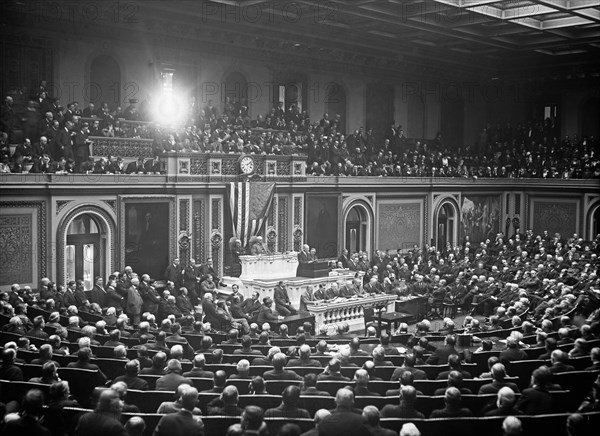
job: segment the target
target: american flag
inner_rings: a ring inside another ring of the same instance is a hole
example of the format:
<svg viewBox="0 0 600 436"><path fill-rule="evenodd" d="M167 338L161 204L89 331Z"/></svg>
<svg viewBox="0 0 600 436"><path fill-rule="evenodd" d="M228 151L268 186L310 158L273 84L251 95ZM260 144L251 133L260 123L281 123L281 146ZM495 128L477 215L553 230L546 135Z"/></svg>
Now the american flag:
<svg viewBox="0 0 600 436"><path fill-rule="evenodd" d="M246 247L250 238L251 237L259 234L263 227L269 213L272 203L275 190L275 183L249 182L231 182L228 189L229 193L229 207L232 219L233 235L242 242L242 246Z"/></svg>

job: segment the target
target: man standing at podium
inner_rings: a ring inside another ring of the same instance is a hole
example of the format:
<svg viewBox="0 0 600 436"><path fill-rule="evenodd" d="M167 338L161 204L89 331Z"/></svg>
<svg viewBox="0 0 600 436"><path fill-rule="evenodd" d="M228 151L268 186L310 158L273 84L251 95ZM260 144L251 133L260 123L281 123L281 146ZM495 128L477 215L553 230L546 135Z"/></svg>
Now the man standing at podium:
<svg viewBox="0 0 600 436"><path fill-rule="evenodd" d="M300 276L305 264L309 262L309 247L306 243L302 246L302 250L298 253L298 264L296 276Z"/></svg>
<svg viewBox="0 0 600 436"><path fill-rule="evenodd" d="M275 308L278 313L283 316L288 316L297 314L297 312L291 305L285 284L283 281L279 281L279 283L275 286L274 291Z"/></svg>

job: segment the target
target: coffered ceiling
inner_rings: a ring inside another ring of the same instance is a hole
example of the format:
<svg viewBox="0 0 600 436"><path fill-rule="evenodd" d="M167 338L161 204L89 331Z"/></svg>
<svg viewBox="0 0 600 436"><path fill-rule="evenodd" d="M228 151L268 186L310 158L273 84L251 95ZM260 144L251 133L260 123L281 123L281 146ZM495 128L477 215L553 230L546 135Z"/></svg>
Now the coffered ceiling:
<svg viewBox="0 0 600 436"><path fill-rule="evenodd" d="M99 2L97 20L75 20L64 32L92 32L117 39L127 34L128 38L143 41L150 46L162 44L238 57L257 57L282 67L299 64L311 69L350 71L391 76L400 72L421 76L469 77L519 80L544 77L596 80L600 77L600 0L266 0L133 0L118 2ZM2 9L30 10L27 0L4 0ZM38 28L57 29L56 24L37 21ZM3 30L18 23L13 20L3 23ZM109 5L119 4L117 13ZM19 23L28 22L19 16Z"/></svg>

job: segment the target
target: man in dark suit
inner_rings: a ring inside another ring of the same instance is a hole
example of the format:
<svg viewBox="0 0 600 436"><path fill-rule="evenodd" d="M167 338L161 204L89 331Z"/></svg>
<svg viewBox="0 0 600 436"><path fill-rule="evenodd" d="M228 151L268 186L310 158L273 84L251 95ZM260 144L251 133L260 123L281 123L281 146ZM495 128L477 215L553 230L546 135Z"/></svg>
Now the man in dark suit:
<svg viewBox="0 0 600 436"><path fill-rule="evenodd" d="M90 363L90 359L92 354L91 349L87 347L79 349L77 353L77 360L68 364L67 367L70 368L74 368L85 369L94 371L98 371L99 380L101 385L105 383L107 379L103 372L99 368L96 364Z"/></svg>
<svg viewBox="0 0 600 436"><path fill-rule="evenodd" d="M501 363L495 363L491 368L491 374L493 381L490 383L481 386L478 392L478 395L491 394L498 393L498 391L504 387L509 387L513 392L518 393L520 392L518 388L514 383L505 381L506 373L505 366Z"/></svg>
<svg viewBox="0 0 600 436"><path fill-rule="evenodd" d="M275 286L274 291L275 308L278 313L283 316L288 316L297 314L297 312L292 306L288 295L287 290L283 281L279 281L279 283Z"/></svg>
<svg viewBox="0 0 600 436"><path fill-rule="evenodd" d="M445 408L435 410L431 413L430 418L442 418L465 417L470 417L474 414L467 408L461 408L461 394L460 390L454 387L450 387L446 389L444 401L445 401Z"/></svg>
<svg viewBox="0 0 600 436"><path fill-rule="evenodd" d="M442 364L448 361L448 357L453 354L460 356L460 353L455 349L456 339L455 335L447 335L444 342L445 346L437 349L433 352L431 356L427 359L426 364L433 365Z"/></svg>
<svg viewBox="0 0 600 436"><path fill-rule="evenodd" d="M175 289L179 289L181 285L182 273L182 269L180 265L180 261L179 258L175 258L172 262L166 269L164 273L164 278L165 280L173 282L175 286Z"/></svg>
<svg viewBox="0 0 600 436"><path fill-rule="evenodd" d="M310 248L307 244L303 244L302 249L298 254L298 262L299 262L297 270L297 276L301 272L305 264L309 262L309 252Z"/></svg>
<svg viewBox="0 0 600 436"><path fill-rule="evenodd" d="M526 352L518 348L518 341L512 337L508 337L506 341L507 348L500 353L499 357L501 362L505 364L514 361L527 360L528 356Z"/></svg>
<svg viewBox="0 0 600 436"><path fill-rule="evenodd" d="M328 392L324 391L319 391L317 388L317 376L313 373L307 373L303 378L302 389L301 396L332 396Z"/></svg>
<svg viewBox="0 0 600 436"><path fill-rule="evenodd" d="M385 405L381 411L381 417L386 418L409 418L407 419L417 418L424 419L424 414L415 409L415 404L417 396L417 391L412 385L405 385L400 388L400 394L399 396L400 402L398 406L389 404Z"/></svg>
<svg viewBox="0 0 600 436"><path fill-rule="evenodd" d="M140 156L137 160L128 164L125 171L126 174L136 174L140 173L143 174L146 172L144 166L144 158Z"/></svg>
<svg viewBox="0 0 600 436"><path fill-rule="evenodd" d="M289 419L302 418L310 418L309 412L307 410L299 408L298 406L300 395L300 389L298 386L290 385L285 388L282 394L282 403L276 408L267 409L265 413L265 417L280 417Z"/></svg>
<svg viewBox="0 0 600 436"><path fill-rule="evenodd" d="M348 268L350 259L349 258L349 254L347 249L343 249L341 254L337 261L342 263L343 268Z"/></svg>
<svg viewBox="0 0 600 436"><path fill-rule="evenodd" d="M175 413L171 413L163 416L158 423L154 431L154 436L184 436L193 435L204 436L204 426L200 417L192 415L198 399L198 392L196 388L190 387L184 390L181 399L181 410Z"/></svg>
<svg viewBox="0 0 600 436"><path fill-rule="evenodd" d="M576 369L571 365L567 365L568 355L563 351L558 349L551 352L551 360L552 364L549 369L552 374L556 374L566 372L574 371Z"/></svg>
<svg viewBox="0 0 600 436"><path fill-rule="evenodd" d="M278 353L273 356L272 362L273 364L273 369L268 371L264 372L263 378L266 380L302 380L302 377L301 377L293 371L284 369L286 358L285 354L281 353Z"/></svg>
<svg viewBox="0 0 600 436"><path fill-rule="evenodd" d="M66 159L74 159L72 137L71 131L73 128L73 124L71 121L67 121L62 129L59 130L54 139L52 144L53 148L53 160L57 160L62 157Z"/></svg>
<svg viewBox="0 0 600 436"><path fill-rule="evenodd" d="M283 319L285 317L275 315L272 310L273 301L270 297L265 297L261 306L257 319L257 323L261 325L266 322L275 321Z"/></svg>
<svg viewBox="0 0 600 436"><path fill-rule="evenodd" d="M189 296L190 301L194 306L198 304L198 299L197 288L199 280L198 274L198 270L195 259L190 259L189 263L183 270L182 279L182 283L184 287L188 290Z"/></svg>
<svg viewBox="0 0 600 436"><path fill-rule="evenodd" d="M378 408L372 405L367 405L369 406L364 407L362 414L366 425L371 435L376 436L396 436L396 432L390 429L383 428L380 423L380 418L381 416Z"/></svg>
<svg viewBox="0 0 600 436"><path fill-rule="evenodd" d="M153 174L160 173L162 168L161 163L157 155L153 159L149 159L143 164L145 172L149 174Z"/></svg>
<svg viewBox="0 0 600 436"><path fill-rule="evenodd" d="M125 375L117 377L113 381L113 383L119 382L121 381L127 384L128 389L141 390L148 390L148 382L144 380L139 377L140 365L138 359L133 359L125 364Z"/></svg>
<svg viewBox="0 0 600 436"><path fill-rule="evenodd" d="M79 436L99 436L104 435L123 436L127 436L127 432L120 421L121 414L123 407L118 393L114 390L110 389L106 389L101 392L96 408L93 412L84 414L79 420L74 433Z"/></svg>
<svg viewBox="0 0 600 436"><path fill-rule="evenodd" d="M107 293L104 289L103 284L103 278L99 276L95 278L95 283L93 288L90 292L90 303L97 303L102 308L107 307Z"/></svg>
<svg viewBox="0 0 600 436"><path fill-rule="evenodd" d="M547 367L541 366L533 372L531 380L531 387L524 390L517 404L517 409L521 410L524 414L529 415L546 414L552 412L552 398L548 390L549 384L550 386L552 374Z"/></svg>
<svg viewBox="0 0 600 436"><path fill-rule="evenodd" d="M413 376L415 380L427 380L427 374L422 370L414 367L416 360L414 354L410 354L405 357L404 361L404 365L395 369L393 375L392 373L391 381L395 381L400 380L402 373L406 372L410 372Z"/></svg>
<svg viewBox="0 0 600 436"><path fill-rule="evenodd" d="M345 388L349 389L354 393L355 397L362 396L381 396L379 393L370 391L368 388L368 384L370 379L369 374L366 370L361 368L356 371L354 376L355 386L346 386Z"/></svg>
<svg viewBox="0 0 600 436"><path fill-rule="evenodd" d="M88 137L89 136L88 123L83 123L79 128L75 130L75 133L73 137L73 148L75 157L75 161L78 169L82 168L81 167L82 163L87 162L90 156L90 151Z"/></svg>
<svg viewBox="0 0 600 436"><path fill-rule="evenodd" d="M436 379L439 380L443 380L447 379L450 372L455 371L460 372L464 379L473 379L472 375L468 371L461 369L461 360L459 356L455 354L451 354L453 355L448 356L448 365L449 369L445 371L439 373Z"/></svg>
<svg viewBox="0 0 600 436"><path fill-rule="evenodd" d="M171 391L175 391L180 384L186 383L190 385L194 384L188 379L182 376L182 369L181 362L175 359L170 359L167 364L167 373L161 377L156 381L156 390Z"/></svg>
<svg viewBox="0 0 600 436"><path fill-rule="evenodd" d="M183 374L184 377L209 378L214 378L214 372L205 370L206 360L204 354L199 353L194 357L193 362L193 369Z"/></svg>
<svg viewBox="0 0 600 436"><path fill-rule="evenodd" d="M319 434L330 436L368 436L371 434L364 423L363 417L359 414L355 413L354 408L354 394L349 389L339 389L336 395L336 407L330 416L325 417L319 426Z"/></svg>
<svg viewBox="0 0 600 436"><path fill-rule="evenodd" d="M231 325L231 320L226 312L221 309L217 307L213 300L214 298L212 293L206 293L202 301L202 305L203 311L205 315L205 321L210 323L215 329L227 331Z"/></svg>
<svg viewBox="0 0 600 436"><path fill-rule="evenodd" d="M322 365L319 360L310 359L310 346L306 344L302 344L299 351L300 354L298 359L291 359L288 363L287 367L317 367L321 369Z"/></svg>

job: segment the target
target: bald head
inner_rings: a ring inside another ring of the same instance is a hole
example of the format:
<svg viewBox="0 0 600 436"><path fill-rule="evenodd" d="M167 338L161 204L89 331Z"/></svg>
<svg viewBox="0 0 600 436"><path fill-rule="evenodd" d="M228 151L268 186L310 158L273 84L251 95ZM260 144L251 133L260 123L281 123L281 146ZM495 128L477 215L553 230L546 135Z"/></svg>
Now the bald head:
<svg viewBox="0 0 600 436"><path fill-rule="evenodd" d="M522 426L521 421L517 418L513 416L509 416L504 419L502 426L503 436L518 436L522 434Z"/></svg>
<svg viewBox="0 0 600 436"><path fill-rule="evenodd" d="M314 419L315 426L317 426L318 428L319 423L323 421L324 418L331 415L330 411L326 409L320 409L315 412Z"/></svg>
<svg viewBox="0 0 600 436"><path fill-rule="evenodd" d="M402 426L402 427L399 433L399 436L421 436L421 434L417 427L412 423L407 423Z"/></svg>
<svg viewBox="0 0 600 436"><path fill-rule="evenodd" d="M497 396L497 405L499 408L508 407L512 407L515 402L516 396L515 398L515 393L510 387L504 386L498 391Z"/></svg>
<svg viewBox="0 0 600 436"><path fill-rule="evenodd" d="M196 388L190 386L183 391L181 398L181 403L183 408L189 411L193 411L196 405L198 397L198 392Z"/></svg>
<svg viewBox="0 0 600 436"><path fill-rule="evenodd" d="M354 378L358 386L367 386L367 385L369 381L369 376L368 372L364 369L357 369L355 373Z"/></svg>
<svg viewBox="0 0 600 436"><path fill-rule="evenodd" d="M176 373L180 373L182 372L182 368L181 363L179 360L175 359L170 359L167 364L167 371L171 373L175 372Z"/></svg>
<svg viewBox="0 0 600 436"><path fill-rule="evenodd" d="M354 404L354 393L348 389L343 388L338 390L336 395L335 402L338 407L351 409Z"/></svg>
<svg viewBox="0 0 600 436"><path fill-rule="evenodd" d="M407 403L413 403L416 401L417 393L416 388L410 385L403 385L400 389L400 400Z"/></svg>
<svg viewBox="0 0 600 436"><path fill-rule="evenodd" d="M374 427L379 425L380 419L380 413L378 408L372 405L369 405L364 407L362 414L364 419L367 424Z"/></svg>
<svg viewBox="0 0 600 436"><path fill-rule="evenodd" d="M125 428L129 436L141 436L144 434L146 427L145 421L141 417L137 416L133 416L125 423Z"/></svg>

